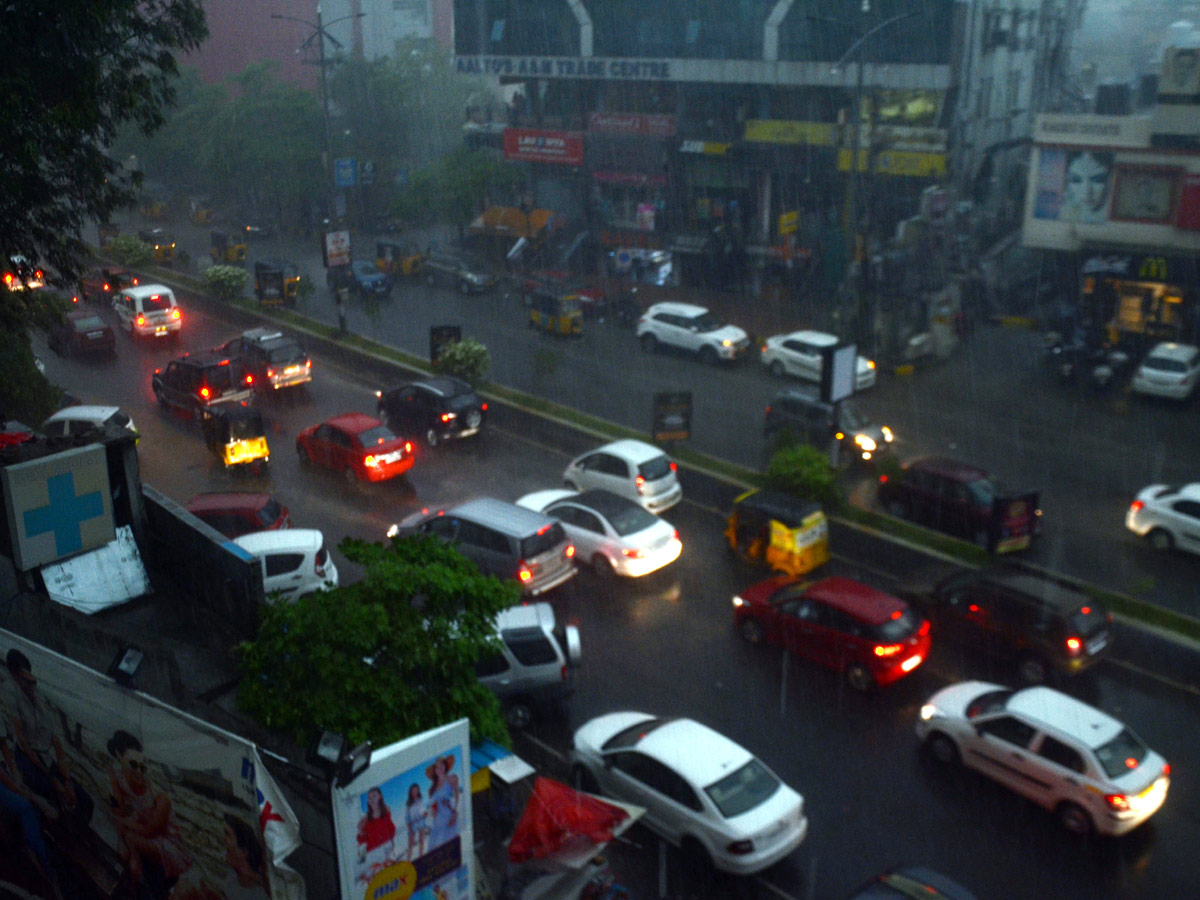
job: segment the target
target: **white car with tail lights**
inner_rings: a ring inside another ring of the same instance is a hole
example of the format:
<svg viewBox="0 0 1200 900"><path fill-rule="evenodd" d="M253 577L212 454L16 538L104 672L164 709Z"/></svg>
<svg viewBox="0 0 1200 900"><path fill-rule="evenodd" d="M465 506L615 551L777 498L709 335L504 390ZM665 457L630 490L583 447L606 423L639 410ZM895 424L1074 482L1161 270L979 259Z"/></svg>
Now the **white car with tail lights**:
<svg viewBox="0 0 1200 900"><path fill-rule="evenodd" d="M1125 523L1128 530L1145 539L1156 550L1163 552L1178 549L1200 554L1200 483L1190 483L1178 487L1164 484L1150 485L1139 492L1127 511Z"/></svg>
<svg viewBox="0 0 1200 900"><path fill-rule="evenodd" d="M776 377L791 375L808 381L820 383L822 377L825 352L841 343L835 335L811 330L802 330L768 337L762 347L761 362ZM856 361L855 390L863 390L874 386L876 379L876 363L858 354Z"/></svg>
<svg viewBox="0 0 1200 900"><path fill-rule="evenodd" d="M1037 686L1015 691L995 684L970 680L941 689L920 710L915 732L935 759L942 763L961 762L1054 813L1066 829L1077 834L1123 835L1143 823L1162 806L1169 788L1170 766L1125 725L1104 712L1048 687Z"/></svg>
<svg viewBox="0 0 1200 900"><path fill-rule="evenodd" d="M572 491L603 489L636 502L651 513L661 513L677 504L682 499L682 490L677 478L677 465L659 447L637 440L625 439L609 443L577 457L568 465L563 474L563 486Z"/></svg>

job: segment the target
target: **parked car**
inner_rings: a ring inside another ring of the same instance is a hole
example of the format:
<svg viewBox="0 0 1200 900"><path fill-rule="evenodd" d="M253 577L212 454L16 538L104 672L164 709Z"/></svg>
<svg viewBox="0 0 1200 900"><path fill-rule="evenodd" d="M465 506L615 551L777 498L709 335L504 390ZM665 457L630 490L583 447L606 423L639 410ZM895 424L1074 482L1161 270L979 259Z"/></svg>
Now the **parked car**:
<svg viewBox="0 0 1200 900"><path fill-rule="evenodd" d="M95 304L110 305L116 294L125 288L139 285L139 278L121 266L103 266L89 270L80 280L80 295L85 302Z"/></svg>
<svg viewBox="0 0 1200 900"><path fill-rule="evenodd" d="M1101 602L1069 583L1039 572L1012 565L1000 565L980 570L935 567L913 575L898 588L897 593L928 617L939 637L966 646L974 659L980 653L1016 662L1020 680L1031 683L1043 681L1051 674L1075 675L1095 664L1110 651L1115 638L1111 615Z"/></svg>
<svg viewBox="0 0 1200 900"><path fill-rule="evenodd" d="M1135 534L1146 539L1155 550L1165 552L1176 548L1200 555L1200 483L1190 483L1178 487L1164 484L1150 485L1139 492L1126 513L1126 527Z"/></svg>
<svg viewBox="0 0 1200 900"><path fill-rule="evenodd" d="M337 588L339 581L338 571L324 544L323 534L319 530L304 528L290 528L247 533L234 539L234 543L262 563L264 590L269 600L279 599L294 600L312 593Z"/></svg>
<svg viewBox="0 0 1200 900"><path fill-rule="evenodd" d="M59 410L47 418L42 424L39 430L49 437L64 437L86 435L113 427L126 429L136 435L137 432L131 417L115 406L74 404Z"/></svg>
<svg viewBox="0 0 1200 900"><path fill-rule="evenodd" d="M575 550L561 524L548 516L493 498L478 498L448 509L424 509L391 526L387 532L387 537L400 537L416 533L427 534L454 545L484 573L515 581L526 596L539 596L557 587L576 576Z"/></svg>
<svg viewBox="0 0 1200 900"><path fill-rule="evenodd" d="M578 629L573 625L558 628L552 606L545 601L510 607L497 616L497 631L502 645L494 655L482 658L476 664L477 679L494 692L501 703L507 724L513 729L526 728L540 711L554 711L569 699L576 687L576 671L581 661L581 647Z"/></svg>
<svg viewBox="0 0 1200 900"><path fill-rule="evenodd" d="M467 254L449 251L433 251L427 258L421 270L427 282L432 285L440 282L455 287L463 294L467 294L486 291L494 287L497 281L496 276L486 264Z"/></svg>
<svg viewBox="0 0 1200 900"><path fill-rule="evenodd" d="M287 529L291 526L288 507L269 494L260 492L208 492L195 495L185 506L187 511L230 539L234 539L251 532Z"/></svg>
<svg viewBox="0 0 1200 900"><path fill-rule="evenodd" d="M906 463L899 472L884 472L879 476L878 500L889 514L971 541L996 553L1002 553L1025 549L1040 531L1042 514L1036 491L1013 491L981 468L955 460L938 457L925 457Z"/></svg>
<svg viewBox="0 0 1200 900"><path fill-rule="evenodd" d="M348 265L328 268L326 273L328 287L335 291L344 287L361 298L371 297L378 298L387 298L391 293L391 280L388 275L378 269L372 260L355 260Z"/></svg>
<svg viewBox="0 0 1200 900"><path fill-rule="evenodd" d="M434 375L384 391L376 391L377 412L395 432L412 436L421 435L430 447L448 440L465 438L479 433L483 426L488 408L469 384L455 377Z"/></svg>
<svg viewBox="0 0 1200 900"><path fill-rule="evenodd" d="M733 361L746 352L749 346L749 338L745 331L735 326L726 324L703 307L685 303L661 302L650 306L637 322L636 334L644 351L653 353L661 346L668 346L694 353L704 362L712 364Z"/></svg>
<svg viewBox="0 0 1200 900"><path fill-rule="evenodd" d="M48 336L48 345L51 350L60 355L69 357L81 355L102 355L115 358L117 354L116 347L116 336L114 330L93 312L85 310L74 310L65 314L62 321L51 326Z"/></svg>
<svg viewBox="0 0 1200 900"><path fill-rule="evenodd" d="M768 337L762 347L761 362L776 377L792 375L811 382L821 383L824 364L824 353L830 349L838 346L841 342L835 335L811 330L801 330ZM874 386L876 379L876 363L858 354L856 359L855 390L860 391Z"/></svg>
<svg viewBox="0 0 1200 900"><path fill-rule="evenodd" d="M530 493L518 499L517 505L552 516L560 522L576 549L577 560L589 563L597 574L639 577L661 569L679 557L682 548L677 529L633 501L602 489L589 490L582 493L558 489Z"/></svg>
<svg viewBox="0 0 1200 900"><path fill-rule="evenodd" d="M677 465L660 449L651 444L631 439L623 439L602 446L577 457L568 465L563 474L564 487L574 491L603 489L636 502L652 513L661 513L678 503L683 495L677 477Z"/></svg>
<svg viewBox="0 0 1200 900"><path fill-rule="evenodd" d="M270 328L255 328L246 331L214 350L240 360L244 368L254 379L253 383L258 390L271 391L308 384L312 379L312 358L298 341Z"/></svg>
<svg viewBox="0 0 1200 900"><path fill-rule="evenodd" d="M323 467L343 474L348 483L378 482L404 475L413 465L415 460L412 443L396 435L378 419L362 413L346 413L304 429L296 437L296 449L302 466L313 465Z"/></svg>
<svg viewBox="0 0 1200 900"><path fill-rule="evenodd" d="M1184 400L1192 395L1200 381L1200 348L1194 345L1166 342L1161 342L1152 349L1135 371L1132 381L1132 390L1136 393L1173 399Z"/></svg>
<svg viewBox="0 0 1200 900"><path fill-rule="evenodd" d="M1054 813L1066 830L1079 834L1123 835L1149 819L1165 802L1170 782L1170 766L1123 723L1102 711L1045 686L1029 687L1016 691L988 682L966 681L941 689L921 709L916 725L917 736L939 763L962 763Z"/></svg>
<svg viewBox="0 0 1200 900"><path fill-rule="evenodd" d="M115 294L112 304L122 330L127 330L132 338L146 337L179 339L182 326L182 315L173 291L162 284L147 284L127 287Z"/></svg>
<svg viewBox="0 0 1200 900"><path fill-rule="evenodd" d="M922 866L902 866L876 876L855 891L848 900L923 900L977 900L976 895L966 888L949 878Z"/></svg>
<svg viewBox="0 0 1200 900"><path fill-rule="evenodd" d="M15 254L8 257L8 262L3 271L2 277L5 287L10 291L36 290L45 286L45 273L40 267L23 255Z"/></svg>
<svg viewBox="0 0 1200 900"><path fill-rule="evenodd" d="M814 581L788 576L776 576L746 588L733 597L734 622L743 638L753 644L767 643L843 673L850 686L861 691L886 686L916 670L928 656L930 648L930 623L898 598L863 583L839 575Z"/></svg>
<svg viewBox="0 0 1200 900"><path fill-rule="evenodd" d="M156 368L152 380L152 391L160 406L180 411L198 420L202 420L213 407L223 404L245 404L252 396L253 379L243 368L240 361L224 354L211 352L188 353L168 363L165 369Z"/></svg>
<svg viewBox="0 0 1200 900"><path fill-rule="evenodd" d="M750 752L715 730L688 718L654 716L643 712L623 711L597 716L575 731L571 759L575 779L582 788L643 807L647 811L641 822L669 843L678 846L693 866L709 865L729 873L747 875L764 870L789 854L804 840L808 829L803 797L779 779L777 775Z"/></svg>
<svg viewBox="0 0 1200 900"><path fill-rule="evenodd" d="M801 388L781 391L773 397L764 414L764 435L772 437L784 431L790 431L797 439L822 449L829 447L831 441L839 441L847 459L865 462L876 461L889 451L895 437L890 427L874 423L850 400L829 403L820 399L815 392Z"/></svg>

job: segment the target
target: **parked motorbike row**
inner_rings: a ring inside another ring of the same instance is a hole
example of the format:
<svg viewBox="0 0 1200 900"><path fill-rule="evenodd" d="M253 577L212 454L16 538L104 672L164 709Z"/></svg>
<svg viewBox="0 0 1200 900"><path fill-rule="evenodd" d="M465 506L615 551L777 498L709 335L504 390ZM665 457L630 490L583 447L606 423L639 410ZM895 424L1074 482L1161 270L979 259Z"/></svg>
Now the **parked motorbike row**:
<svg viewBox="0 0 1200 900"><path fill-rule="evenodd" d="M1044 335L1044 352L1047 365L1053 375L1062 382L1073 384L1086 384L1098 391L1107 390L1128 374L1132 367L1133 358L1130 354L1105 342L1090 344L1079 331L1066 336L1052 330Z"/></svg>

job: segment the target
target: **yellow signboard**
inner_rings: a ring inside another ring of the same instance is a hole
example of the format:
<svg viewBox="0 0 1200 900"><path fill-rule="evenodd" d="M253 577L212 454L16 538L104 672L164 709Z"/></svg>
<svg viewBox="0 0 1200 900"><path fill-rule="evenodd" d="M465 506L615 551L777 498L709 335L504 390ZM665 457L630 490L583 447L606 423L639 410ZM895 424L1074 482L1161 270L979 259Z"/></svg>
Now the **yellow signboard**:
<svg viewBox="0 0 1200 900"><path fill-rule="evenodd" d="M798 228L798 211L788 211L780 214L778 218L778 232L780 236L794 234Z"/></svg>
<svg viewBox="0 0 1200 900"><path fill-rule="evenodd" d="M911 177L941 177L947 175L947 159L945 154L889 150L875 154L873 169L874 173ZM841 149L838 154L838 167L840 171L850 171L851 152L847 149ZM866 172L868 154L864 149L858 152L857 167L860 172Z"/></svg>
<svg viewBox="0 0 1200 900"><path fill-rule="evenodd" d="M784 120L748 120L745 124L743 139L748 142L791 144L804 144L830 146L834 144L835 126L831 123Z"/></svg>

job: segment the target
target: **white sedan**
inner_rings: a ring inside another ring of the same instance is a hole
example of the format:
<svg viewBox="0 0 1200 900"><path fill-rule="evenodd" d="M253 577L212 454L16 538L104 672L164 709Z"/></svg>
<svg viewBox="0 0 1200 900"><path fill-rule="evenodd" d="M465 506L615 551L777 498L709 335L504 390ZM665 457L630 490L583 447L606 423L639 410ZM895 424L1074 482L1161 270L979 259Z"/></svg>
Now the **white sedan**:
<svg viewBox="0 0 1200 900"><path fill-rule="evenodd" d="M762 871L792 852L805 838L808 827L803 798L750 752L707 726L686 718L660 717L641 712L625 711L603 715L589 721L574 733L573 773L579 787L644 807L643 824L680 849L693 865L710 864L722 871L746 875Z"/></svg>
<svg viewBox="0 0 1200 900"><path fill-rule="evenodd" d="M517 505L552 516L559 520L576 550L578 560L589 563L599 574L617 574L629 577L644 576L673 562L681 554L681 543L676 528L632 501L604 490L591 490L580 493L562 489L551 489L528 494L517 500Z"/></svg>
<svg viewBox="0 0 1200 900"><path fill-rule="evenodd" d="M1139 492L1126 513L1126 527L1135 534L1146 539L1155 550L1168 551L1176 548L1200 554L1200 483L1190 483L1177 487L1164 484L1150 485Z"/></svg>
<svg viewBox="0 0 1200 900"><path fill-rule="evenodd" d="M801 330L768 337L762 347L761 362L774 376L792 375L808 381L820 383L822 376L824 351L841 343L835 335L809 330ZM874 386L876 378L876 363L858 354L856 362L855 390L862 390Z"/></svg>
<svg viewBox="0 0 1200 900"><path fill-rule="evenodd" d="M1148 354L1135 372L1131 384L1132 389L1135 393L1181 400L1187 399L1195 391L1200 380L1200 349L1193 345L1170 342L1160 342Z"/></svg>

